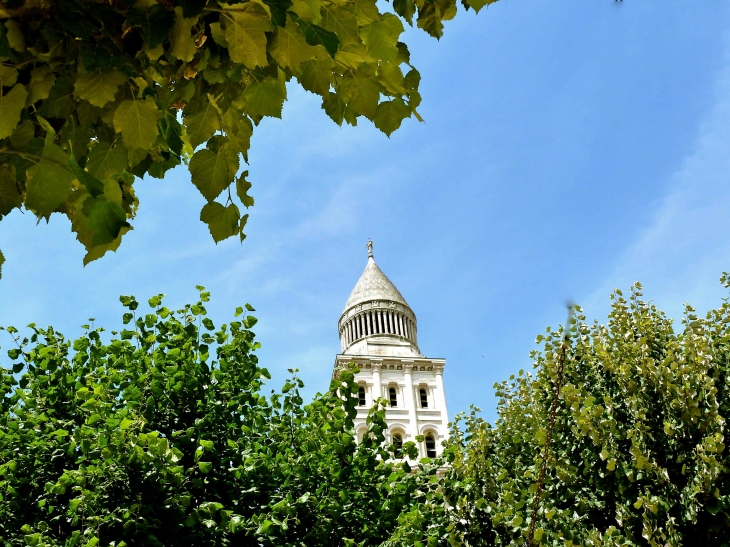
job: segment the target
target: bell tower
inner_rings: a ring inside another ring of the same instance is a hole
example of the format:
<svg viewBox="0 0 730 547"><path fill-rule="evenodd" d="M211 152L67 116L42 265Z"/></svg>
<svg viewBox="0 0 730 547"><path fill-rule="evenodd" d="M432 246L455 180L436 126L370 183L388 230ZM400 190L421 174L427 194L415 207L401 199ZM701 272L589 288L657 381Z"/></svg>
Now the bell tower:
<svg viewBox="0 0 730 547"><path fill-rule="evenodd" d="M402 295L374 261L373 244L369 240L367 264L348 299L338 324L342 352L335 357L334 374L353 362L360 371L355 377L359 385L359 405L355 425L359 440L364 432L367 413L379 397L387 401L386 420L388 426L387 439L396 445L411 441L418 445L421 457L433 457L441 453L441 444L448 436L448 415L443 380L445 359L424 357L419 350L416 316ZM418 435L425 437L422 442L415 441Z"/></svg>

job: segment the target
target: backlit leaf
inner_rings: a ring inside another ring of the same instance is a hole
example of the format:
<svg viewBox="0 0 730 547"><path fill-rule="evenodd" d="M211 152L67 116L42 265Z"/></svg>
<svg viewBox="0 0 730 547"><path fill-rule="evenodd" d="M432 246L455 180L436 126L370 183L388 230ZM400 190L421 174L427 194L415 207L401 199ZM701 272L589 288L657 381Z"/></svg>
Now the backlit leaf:
<svg viewBox="0 0 730 547"><path fill-rule="evenodd" d="M74 94L78 97L87 101L91 104L98 107L103 107L110 102L114 100L116 93L120 85L128 80L125 75L115 70L104 72L99 68L95 71L87 74L79 74L75 83Z"/></svg>
<svg viewBox="0 0 730 547"><path fill-rule="evenodd" d="M403 120L411 116L411 110L401 99L397 98L390 101L386 101L378 105L373 119L375 126L389 136L399 128Z"/></svg>
<svg viewBox="0 0 730 547"><path fill-rule="evenodd" d="M249 191L252 185L246 178L248 175L248 171L244 171L236 180L236 189L237 195L241 201L244 206L248 208L254 205L254 198L248 195L248 191Z"/></svg>
<svg viewBox="0 0 730 547"><path fill-rule="evenodd" d="M86 165L87 170L90 174L98 179L103 180L108 178L113 175L119 174L126 169L128 160L126 149L121 145L112 148L106 143L102 142L94 145L89 153Z"/></svg>
<svg viewBox="0 0 730 547"><path fill-rule="evenodd" d="M296 21L301 30L304 37L307 43L314 46L318 45L322 45L329 54L333 58L339 47L340 41L336 33L314 24L308 22L303 19L297 18Z"/></svg>
<svg viewBox="0 0 730 547"><path fill-rule="evenodd" d="M200 216L200 220L207 224L212 237L216 243L221 241L238 233L239 211L235 204L231 204L226 207L217 202L209 202L202 208Z"/></svg>
<svg viewBox="0 0 730 547"><path fill-rule="evenodd" d="M0 140L11 135L18 124L22 110L25 105L27 94L25 87L21 84L16 84L11 90L4 94L0 91Z"/></svg>
<svg viewBox="0 0 730 547"><path fill-rule="evenodd" d="M391 14L384 14L381 21L375 21L364 27L363 27L361 35L363 41L367 47L368 54L376 58L382 59L386 61L395 62L398 52L396 46L398 39L404 28L399 18Z"/></svg>
<svg viewBox="0 0 730 547"><path fill-rule="evenodd" d="M469 7L473 8L477 13L485 6L491 4L496 3L497 0L463 0L464 4Z"/></svg>
<svg viewBox="0 0 730 547"><path fill-rule="evenodd" d="M115 111L113 121L115 130L123 135L125 144L130 147L147 149L152 147L158 134L157 121L162 115L154 101L150 96L143 100L127 100L122 102Z"/></svg>
<svg viewBox="0 0 730 547"><path fill-rule="evenodd" d="M92 245L97 246L107 244L115 240L123 227L128 226L125 212L118 204L109 202L106 197L102 196L88 199L84 202L83 210L83 214L87 217L88 225L92 233Z"/></svg>
<svg viewBox="0 0 730 547"><path fill-rule="evenodd" d="M209 143L208 148L196 152L191 159L189 168L192 176L192 181L207 201L212 201L226 188L232 183L239 166L239 158L238 153L230 144L226 137L214 137Z"/></svg>
<svg viewBox="0 0 730 547"><path fill-rule="evenodd" d="M333 65L332 61L328 59L322 60L309 60L304 62L300 67L301 72L298 78L303 88L311 92L324 96L327 94L330 89L333 79L332 69Z"/></svg>
<svg viewBox="0 0 730 547"><path fill-rule="evenodd" d="M75 177L67 166L68 158L61 149L54 145L46 145L42 152L42 158L27 170L27 186L25 200L26 207L31 210L39 217L49 217L51 213L67 199L71 191L71 186Z"/></svg>
<svg viewBox="0 0 730 547"><path fill-rule="evenodd" d="M281 80L275 79L267 79L262 82L249 85L245 91L243 97L246 102L246 109L249 114L256 116L268 116L280 118L284 102L286 98L286 89L284 84Z"/></svg>
<svg viewBox="0 0 730 547"><path fill-rule="evenodd" d="M307 43L298 26L293 24L290 24L285 27L280 26L276 28L269 52L280 66L289 68L298 73L298 66L303 62L317 57L318 53L317 49Z"/></svg>
<svg viewBox="0 0 730 547"><path fill-rule="evenodd" d="M41 66L31 71L31 80L28 86L29 95L27 100L27 104L34 104L40 100L45 99L48 97L56 79L56 77L52 70L46 64L45 66Z"/></svg>
<svg viewBox="0 0 730 547"><path fill-rule="evenodd" d="M266 52L266 32L271 30L271 23L265 11L258 4L251 2L244 4L239 4L224 12L223 16L226 22L225 35L230 56L233 61L244 65L250 68L267 65Z"/></svg>
<svg viewBox="0 0 730 547"><path fill-rule="evenodd" d="M220 121L218 112L214 105L211 101L207 101L200 109L190 114L186 114L184 119L186 126L189 139L193 148L197 148L201 144L209 139L217 131L221 129Z"/></svg>
<svg viewBox="0 0 730 547"><path fill-rule="evenodd" d="M22 196L18 188L15 173L0 165L0 217L9 214L15 208L19 207L22 203Z"/></svg>
<svg viewBox="0 0 730 547"><path fill-rule="evenodd" d="M175 9L175 23L170 38L171 47L170 52L174 57L183 61L188 62L193 60L196 50L196 46L195 41L191 34L191 29L197 22L198 16L187 18L183 16L183 7L177 6Z"/></svg>

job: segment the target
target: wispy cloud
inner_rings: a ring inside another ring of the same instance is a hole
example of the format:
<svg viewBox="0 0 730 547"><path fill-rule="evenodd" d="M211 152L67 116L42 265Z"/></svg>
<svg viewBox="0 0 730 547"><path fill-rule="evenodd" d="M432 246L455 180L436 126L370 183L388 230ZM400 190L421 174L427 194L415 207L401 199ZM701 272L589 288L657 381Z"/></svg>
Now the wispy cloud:
<svg viewBox="0 0 730 547"><path fill-rule="evenodd" d="M635 281L641 281L645 287L646 295L675 317L681 314L683 303L688 302L702 310L717 306L724 293L718 281L721 271L730 270L730 122L730 47L728 47L725 66L718 76L716 83L716 101L700 128L693 151L684 161L668 182L666 195L656 206L652 219L616 263L613 269L583 302L589 313L603 312L608 304L608 295L614 287L626 288Z"/></svg>

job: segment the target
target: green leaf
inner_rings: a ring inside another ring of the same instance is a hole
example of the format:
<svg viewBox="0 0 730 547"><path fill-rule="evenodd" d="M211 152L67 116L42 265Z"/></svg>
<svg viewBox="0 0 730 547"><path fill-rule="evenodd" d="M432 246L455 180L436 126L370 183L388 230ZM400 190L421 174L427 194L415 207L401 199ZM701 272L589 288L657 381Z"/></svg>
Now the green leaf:
<svg viewBox="0 0 730 547"><path fill-rule="evenodd" d="M196 52L196 46L195 41L191 34L192 27L198 22L198 15L190 18L185 18L183 14L183 8L179 6L174 8L175 16L175 23L170 38L171 47L169 52L176 58L186 62L192 61Z"/></svg>
<svg viewBox="0 0 730 547"><path fill-rule="evenodd" d="M389 136L400 127L403 120L411 116L411 109L400 99L397 98L391 101L386 101L378 105L373 121L376 127Z"/></svg>
<svg viewBox="0 0 730 547"><path fill-rule="evenodd" d="M264 9L259 5L253 2L238 4L222 13L225 21L225 38L228 44L228 49L231 60L250 68L268 65L266 51L267 41L265 33L271 30L271 23Z"/></svg>
<svg viewBox="0 0 730 547"><path fill-rule="evenodd" d="M308 44L297 25L291 24L285 27L281 26L276 27L270 46L269 52L279 65L288 68L294 72L298 72L298 67L303 62L317 57L320 50Z"/></svg>
<svg viewBox="0 0 730 547"><path fill-rule="evenodd" d="M248 86L244 92L243 97L246 103L248 113L254 116L268 116L280 118L284 102L286 98L286 89L284 84L281 80L269 78L259 83L255 83Z"/></svg>
<svg viewBox="0 0 730 547"><path fill-rule="evenodd" d="M248 195L248 191L252 185L246 178L248 175L248 171L244 171L236 180L236 189L237 195L244 206L248 208L254 205L254 198Z"/></svg>
<svg viewBox="0 0 730 547"><path fill-rule="evenodd" d="M71 191L72 181L76 178L67 166L69 158L61 149L54 145L46 145L42 151L42 158L26 171L27 183L25 202L26 207L34 212L37 216L46 218L67 199Z"/></svg>
<svg viewBox="0 0 730 547"><path fill-rule="evenodd" d="M216 243L234 235L239 231L238 225L240 216L238 209L235 204L231 204L226 207L216 202L210 202L205 205L201 211L200 220L207 224L212 237Z"/></svg>
<svg viewBox="0 0 730 547"><path fill-rule="evenodd" d="M115 70L104 72L100 69L95 70L97 71L85 74L79 74L76 80L74 88L74 95L79 98L86 100L91 104L98 107L103 107L110 102L114 100L118 89L121 85L127 81L127 77L123 74Z"/></svg>
<svg viewBox="0 0 730 547"><path fill-rule="evenodd" d="M94 197L104 193L104 184L99 180L88 172L80 167L73 157L69 157L68 164L67 164L70 170L81 184L83 184L90 195Z"/></svg>
<svg viewBox="0 0 730 547"><path fill-rule="evenodd" d="M332 120L339 125L342 124L344 117L344 113L346 106L338 93L327 93L323 99L322 107Z"/></svg>
<svg viewBox="0 0 730 547"><path fill-rule="evenodd" d="M381 62L379 68L379 80L388 92L395 96L402 96L407 94L405 87L405 81L399 66L394 63L385 62Z"/></svg>
<svg viewBox="0 0 730 547"><path fill-rule="evenodd" d="M10 137L10 142L13 147L17 149L24 148L34 136L35 132L35 126L32 121L26 120L19 124L13 133Z"/></svg>
<svg viewBox="0 0 730 547"><path fill-rule="evenodd" d="M198 462L198 466L201 472L206 474L210 472L212 469L212 463L210 462L204 462L200 461L202 462Z"/></svg>
<svg viewBox="0 0 730 547"><path fill-rule="evenodd" d="M310 60L303 63L300 67L301 73L298 77L299 81L304 89L313 93L325 96L329 91L333 80L333 76L332 72L333 64L331 60Z"/></svg>
<svg viewBox="0 0 730 547"><path fill-rule="evenodd" d="M194 149L207 140L217 131L221 130L220 120L219 115L214 102L209 100L198 110L189 114L185 113L184 121L191 145Z"/></svg>
<svg viewBox="0 0 730 547"><path fill-rule="evenodd" d="M377 107L380 94L379 86L370 78L357 74L352 77L343 78L340 85L340 91L348 107L352 108L356 112L372 120L374 118Z"/></svg>
<svg viewBox="0 0 730 547"><path fill-rule="evenodd" d="M12 54L8 40L5 26L0 22L0 57L6 58L11 56Z"/></svg>
<svg viewBox="0 0 730 547"><path fill-rule="evenodd" d="M269 8L271 12L271 19L276 26L283 27L286 25L287 12L293 4L292 0L262 0Z"/></svg>
<svg viewBox="0 0 730 547"><path fill-rule="evenodd" d="M293 0L292 6L289 11L294 13L299 17L311 23L318 23L321 18L321 9L322 5L320 0Z"/></svg>
<svg viewBox="0 0 730 547"><path fill-rule="evenodd" d="M51 68L47 65L43 65L31 71L31 79L28 87L29 95L26 104L34 104L38 101L48 98L51 90L56 81L56 77Z"/></svg>
<svg viewBox="0 0 730 547"><path fill-rule="evenodd" d="M162 115L155 102L150 96L143 100L127 100L122 102L115 111L113 121L115 130L122 135L127 146L135 148L149 149L154 145L158 132L157 121Z"/></svg>
<svg viewBox="0 0 730 547"><path fill-rule="evenodd" d="M0 166L0 217L7 215L14 209L20 207L22 203L22 196L19 190L15 175L12 171L3 166Z"/></svg>
<svg viewBox="0 0 730 547"><path fill-rule="evenodd" d="M339 6L334 3L322 5L322 18L320 22L322 27L336 34L340 44L360 44L360 39L357 18L350 6ZM308 35L304 32L305 37Z"/></svg>
<svg viewBox="0 0 730 547"><path fill-rule="evenodd" d="M16 84L10 91L3 95L0 90L0 139L4 139L12 134L19 122L21 113L25 105L27 94L25 87L21 84Z"/></svg>
<svg viewBox="0 0 730 547"><path fill-rule="evenodd" d="M24 36L17 20L8 19L3 22L6 28L6 36L10 47L16 51L21 53L25 52L27 47L25 41Z"/></svg>
<svg viewBox="0 0 730 547"><path fill-rule="evenodd" d="M492 4L497 2L497 0L463 0L463 4L468 8L469 7L474 9L477 14L484 6Z"/></svg>
<svg viewBox="0 0 730 547"><path fill-rule="evenodd" d="M16 84L19 73L17 69L13 66L2 64L0 62L0 85L4 87L11 87Z"/></svg>
<svg viewBox="0 0 730 547"><path fill-rule="evenodd" d="M247 158L247 153L250 146L250 140L253 133L253 125L250 119L240 112L233 108L229 108L224 115L222 119L222 126L229 140L231 146L237 151Z"/></svg>
<svg viewBox="0 0 730 547"><path fill-rule="evenodd" d="M413 0L393 0L393 6L394 10L397 14L401 16L412 26L413 24L413 16L416 11L416 7Z"/></svg>
<svg viewBox="0 0 730 547"><path fill-rule="evenodd" d="M122 228L129 225L126 220L126 215L123 209L115 203L111 203L103 196L99 196L94 198L90 198L84 201L83 208L83 213L87 218L88 226L92 233L92 246L104 245L112 242L117 238Z"/></svg>
<svg viewBox="0 0 730 547"><path fill-rule="evenodd" d="M239 167L239 158L238 153L230 144L226 137L218 136L211 138L206 149L197 151L191 159L189 167L193 182L200 192L209 202L214 200L219 194L233 182Z"/></svg>
<svg viewBox="0 0 730 547"><path fill-rule="evenodd" d="M399 37L404 29L400 19L394 15L385 13L381 21L375 21L362 28L361 33L362 41L366 44L368 54L373 57L395 63L398 54L398 50L396 46Z"/></svg>
<svg viewBox="0 0 730 547"><path fill-rule="evenodd" d="M296 21L307 43L313 46L322 45L332 58L334 57L340 45L340 40L337 34L324 28L306 21L297 17Z"/></svg>
<svg viewBox="0 0 730 547"><path fill-rule="evenodd" d="M425 31L433 37L440 38L443 34L443 21L453 19L456 13L456 7L455 0L424 0L423 5L419 10L417 26Z"/></svg>
<svg viewBox="0 0 730 547"><path fill-rule="evenodd" d="M126 169L128 160L126 148L122 145L118 145L113 148L106 142L97 142L89 152L87 161L86 168L90 174L100 180L104 180L114 175L120 174Z"/></svg>

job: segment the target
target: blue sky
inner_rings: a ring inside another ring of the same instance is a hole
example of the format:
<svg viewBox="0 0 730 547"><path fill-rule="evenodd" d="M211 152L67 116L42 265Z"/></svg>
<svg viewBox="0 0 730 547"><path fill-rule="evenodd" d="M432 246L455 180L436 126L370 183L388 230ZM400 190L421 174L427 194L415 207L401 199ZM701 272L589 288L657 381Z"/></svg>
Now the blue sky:
<svg viewBox="0 0 730 547"><path fill-rule="evenodd" d="M377 263L401 291L418 316L420 349L428 356L447 358L445 378L450 415L476 403L490 420L496 415L492 384L531 364L528 354L539 331L564 321L566 300L580 302L590 317L606 317L610 289L642 281L645 295L678 319L687 300L703 311L719 304L726 293L717 280L730 264L730 4L716 0L686 2L502 0L477 15L460 12L439 43L416 30L406 32L413 62L422 73L422 122L409 121L389 139L364 120L358 127L337 127L325 116L315 97L292 85L282 120L265 120L254 134L249 168L255 200L244 245L229 241L215 246L197 215L204 202L184 169L135 184L142 207L119 251L83 268L83 251L60 216L36 227L33 215L15 212L0 224L0 246L7 259L0 282L0 325L50 324L72 336L90 316L109 329L120 325L119 294L166 294L170 306L194 299L196 283L205 285L214 295L208 312L218 324L229 320L236 305L250 301L257 309L261 362L274 373L273 387L281 384L288 368L299 368L309 394L326 389L339 345L336 324L346 300L366 263L366 239L373 238Z"/></svg>

